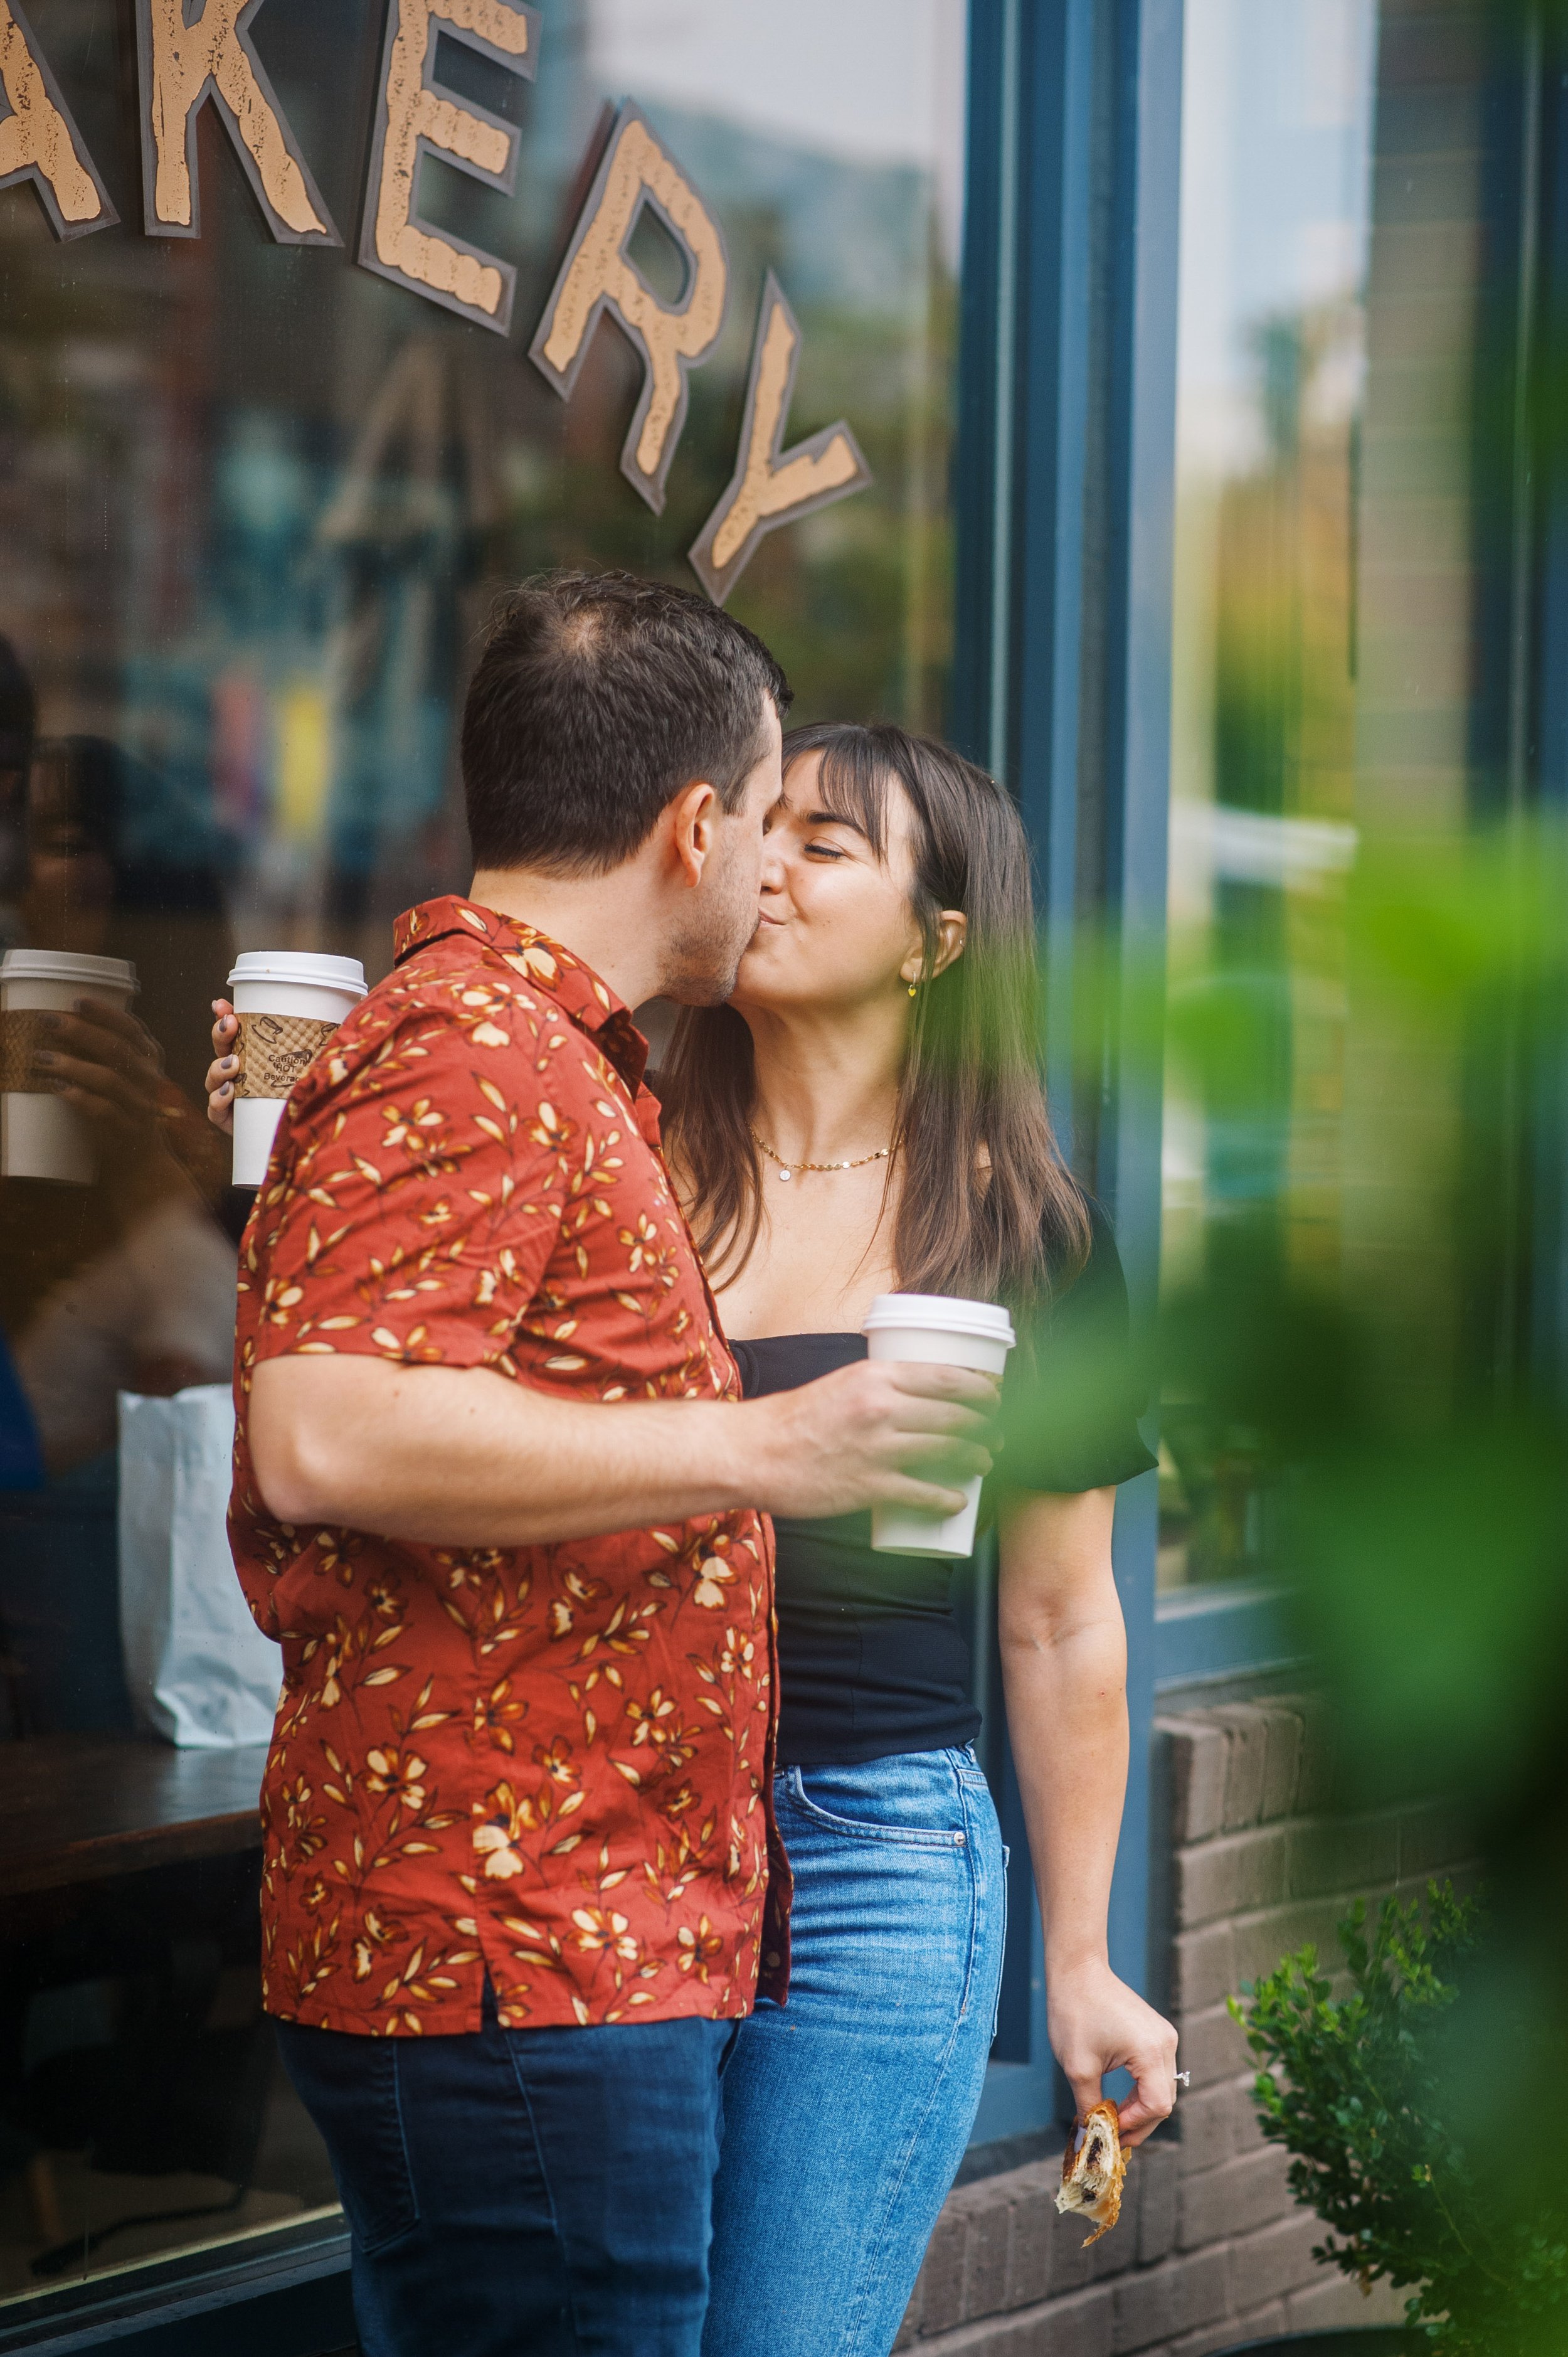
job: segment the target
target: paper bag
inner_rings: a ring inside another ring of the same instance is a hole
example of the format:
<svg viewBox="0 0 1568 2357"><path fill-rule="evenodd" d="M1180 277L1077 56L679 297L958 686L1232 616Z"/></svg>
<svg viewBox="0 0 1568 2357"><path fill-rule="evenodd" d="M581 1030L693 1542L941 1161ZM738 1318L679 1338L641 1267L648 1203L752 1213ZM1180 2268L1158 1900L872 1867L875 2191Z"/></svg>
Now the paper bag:
<svg viewBox="0 0 1568 2357"><path fill-rule="evenodd" d="M280 1650L253 1624L234 1570L226 1528L234 1425L231 1394L227 1384L188 1387L169 1398L119 1394L119 1545L121 1616L127 1684L139 1722L178 1747L216 1749L265 1743L271 1737L282 1672Z"/></svg>

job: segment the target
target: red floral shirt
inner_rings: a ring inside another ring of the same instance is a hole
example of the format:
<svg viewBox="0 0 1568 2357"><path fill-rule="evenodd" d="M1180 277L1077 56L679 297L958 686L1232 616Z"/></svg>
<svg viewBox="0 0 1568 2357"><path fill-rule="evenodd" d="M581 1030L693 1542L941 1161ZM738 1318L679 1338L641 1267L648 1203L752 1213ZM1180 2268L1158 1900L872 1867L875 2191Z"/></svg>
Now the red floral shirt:
<svg viewBox="0 0 1568 2357"><path fill-rule="evenodd" d="M281 1642L285 1673L263 1791L263 2000L274 2014L340 2030L400 2034L477 2029L487 1974L509 2027L743 2015L755 1997L769 1875L772 1676L770 1530L752 1511L591 1539L508 1550L422 1545L274 1520L254 1487L245 1426L254 1366L284 1352L356 1353L400 1363L478 1368L584 1402L736 1397L736 1375L658 1148L658 1104L641 1082L647 1048L626 1009L585 966L528 927L451 897L399 920L396 963L294 1087L242 1248L231 1536L239 1574L258 1624ZM780 1919L767 1935L767 1984L778 1990L788 1960Z"/></svg>

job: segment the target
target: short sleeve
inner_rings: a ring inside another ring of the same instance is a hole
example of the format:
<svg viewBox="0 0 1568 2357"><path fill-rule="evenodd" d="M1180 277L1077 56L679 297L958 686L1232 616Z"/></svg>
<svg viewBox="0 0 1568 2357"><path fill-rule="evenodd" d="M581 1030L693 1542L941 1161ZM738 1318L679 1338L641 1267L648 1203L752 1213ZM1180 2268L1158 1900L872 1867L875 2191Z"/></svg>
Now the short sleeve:
<svg viewBox="0 0 1568 2357"><path fill-rule="evenodd" d="M510 1345L538 1291L556 1245L565 1195L562 1125L523 1059L489 1055L441 1011L413 1005L398 1011L373 1042L360 1039L312 1069L285 1108L275 1156L242 1248L242 1284L263 1286L255 1312L254 1357L331 1352L371 1356L400 1363L491 1366L514 1374Z"/></svg>
<svg viewBox="0 0 1568 2357"><path fill-rule="evenodd" d="M1156 1462L1139 1432L1138 1420L1147 1405L1149 1386L1133 1357L1126 1282L1110 1223L1098 1203L1088 1198L1092 1240L1083 1266L1052 1297L1044 1314L1022 1333L1011 1359L1003 1397L1005 1446L1001 1469L1007 1486L1038 1491L1077 1492L1120 1484L1154 1468Z"/></svg>

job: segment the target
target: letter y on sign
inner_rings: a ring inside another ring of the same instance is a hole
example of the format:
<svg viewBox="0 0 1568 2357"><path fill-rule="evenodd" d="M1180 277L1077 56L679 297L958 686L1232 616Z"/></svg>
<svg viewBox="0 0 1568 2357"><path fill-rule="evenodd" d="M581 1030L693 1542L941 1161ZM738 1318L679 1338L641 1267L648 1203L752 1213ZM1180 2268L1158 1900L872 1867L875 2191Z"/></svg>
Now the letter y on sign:
<svg viewBox="0 0 1568 2357"><path fill-rule="evenodd" d="M688 556L710 598L722 606L762 538L769 532L868 486L874 479L850 428L841 420L786 453L781 450L800 355L800 328L771 271L767 274L745 409L736 472Z"/></svg>
<svg viewBox="0 0 1568 2357"><path fill-rule="evenodd" d="M209 99L214 99L272 236L279 243L336 247L342 244L251 40L250 27L263 0L200 0L193 12L187 0L136 0L145 227L151 236L196 238L201 234L196 145L198 117Z"/></svg>
<svg viewBox="0 0 1568 2357"><path fill-rule="evenodd" d="M728 294L728 262L719 226L637 108L628 102L619 113L529 354L558 395L569 400L599 317L607 309L641 355L644 383L620 458L622 473L656 514L663 511L666 478L686 416L689 370L708 358L722 328ZM651 208L686 257L687 279L679 306L664 305L628 257L628 245L645 206Z"/></svg>
<svg viewBox="0 0 1568 2357"><path fill-rule="evenodd" d="M0 119L0 189L30 178L35 184L55 236L65 241L113 224L118 218L17 0L0 0L0 84L8 111Z"/></svg>
<svg viewBox="0 0 1568 2357"><path fill-rule="evenodd" d="M519 140L515 127L482 108L441 94L435 78L437 38L442 32L527 80L537 75L540 12L519 0L390 0L360 243L361 265L502 336L509 331L516 276L514 267L456 237L424 225L417 215L418 169L427 153L510 196L515 186Z"/></svg>

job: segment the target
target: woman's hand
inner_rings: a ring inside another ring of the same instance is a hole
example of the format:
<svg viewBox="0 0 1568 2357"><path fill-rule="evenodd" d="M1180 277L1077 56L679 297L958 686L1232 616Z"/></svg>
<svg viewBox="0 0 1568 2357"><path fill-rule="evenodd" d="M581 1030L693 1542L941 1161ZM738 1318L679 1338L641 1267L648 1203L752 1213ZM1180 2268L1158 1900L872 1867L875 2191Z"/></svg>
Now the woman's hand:
<svg viewBox="0 0 1568 2357"><path fill-rule="evenodd" d="M84 996L72 1013L51 1013L42 1017L43 1044L35 1053L40 1076L89 1122L104 1143L138 1157L152 1146L157 1135L161 1102L162 1063L156 1042L134 1015L102 1001Z"/></svg>
<svg viewBox="0 0 1568 2357"><path fill-rule="evenodd" d="M1048 1975L1050 2043L1072 2090L1080 2120L1102 2097L1101 2080L1109 2072L1125 2068L1136 2080L1135 2093L1119 2108L1119 2130L1124 2147L1139 2145L1173 2110L1176 2094L1176 2062L1177 2034L1175 2029L1101 1962L1066 1975Z"/></svg>
<svg viewBox="0 0 1568 2357"><path fill-rule="evenodd" d="M239 1026L231 1003L221 999L212 1002L214 1019L211 1034L215 1057L205 1076L209 1122L226 1134L232 1134L234 1085L238 1073L237 1047Z"/></svg>

